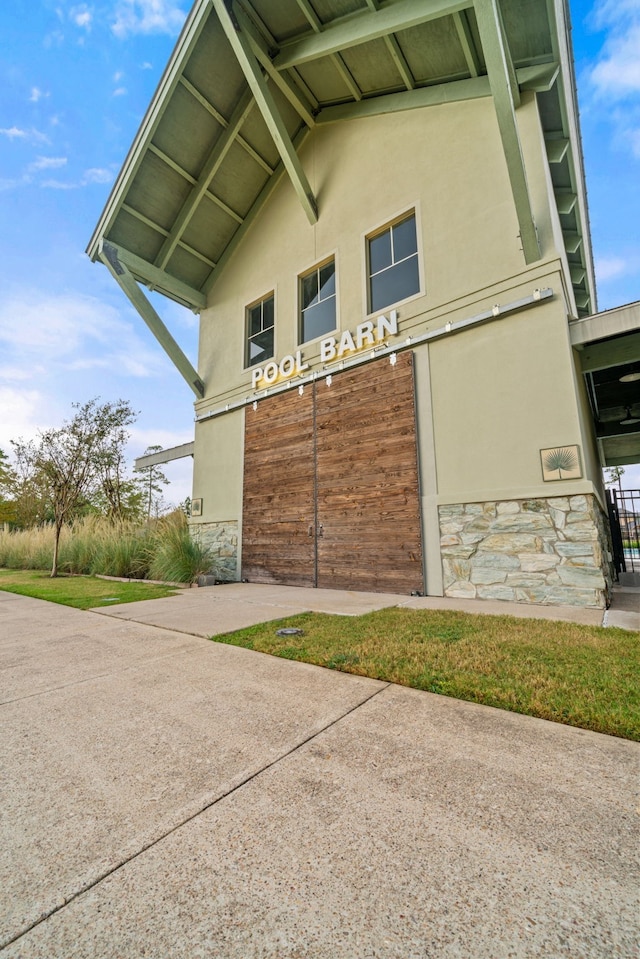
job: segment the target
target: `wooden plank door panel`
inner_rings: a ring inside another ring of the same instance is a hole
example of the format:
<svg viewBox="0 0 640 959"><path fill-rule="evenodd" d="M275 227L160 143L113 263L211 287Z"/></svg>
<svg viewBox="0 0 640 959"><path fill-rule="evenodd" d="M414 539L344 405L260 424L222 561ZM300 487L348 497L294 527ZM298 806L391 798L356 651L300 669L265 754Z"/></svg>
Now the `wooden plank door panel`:
<svg viewBox="0 0 640 959"><path fill-rule="evenodd" d="M307 387L302 395L295 390L259 401L256 410L248 406L245 413L245 446L243 492L242 578L252 582L315 587L315 488L313 387Z"/></svg>
<svg viewBox="0 0 640 959"><path fill-rule="evenodd" d="M319 380L316 395L316 414L318 541L318 587L408 593L423 590L423 573L412 353L398 353L395 367L386 359L334 376L330 387Z"/></svg>

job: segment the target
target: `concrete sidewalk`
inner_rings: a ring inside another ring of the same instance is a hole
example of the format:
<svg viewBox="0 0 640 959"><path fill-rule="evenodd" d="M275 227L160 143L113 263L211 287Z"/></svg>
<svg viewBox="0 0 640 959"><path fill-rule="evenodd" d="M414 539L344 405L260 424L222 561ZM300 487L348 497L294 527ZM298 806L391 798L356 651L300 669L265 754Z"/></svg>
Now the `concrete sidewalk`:
<svg viewBox="0 0 640 959"><path fill-rule="evenodd" d="M392 606L417 609L458 610L476 614L499 615L566 621L587 625L604 625L640 630L640 589L616 589L610 610L561 606L548 606L507 602L443 597L418 597L396 594L374 593L241 583L232 583L228 585L180 591L178 595L168 598L101 608L93 611L120 619L160 626L204 637L208 637L241 628L310 611L347 615L357 615Z"/></svg>
<svg viewBox="0 0 640 959"><path fill-rule="evenodd" d="M0 592L3 737L0 948L3 959L126 959L130 957L244 959L411 959L419 957L636 959L638 952L638 788L640 748L634 743L205 641L184 631L189 603L209 633L213 610L220 631L243 625L234 615L258 621L290 614L290 595L251 589L237 602L223 586L148 603L146 612L125 606L101 616ZM379 600L352 593L351 612ZM315 604L338 601L313 590Z"/></svg>

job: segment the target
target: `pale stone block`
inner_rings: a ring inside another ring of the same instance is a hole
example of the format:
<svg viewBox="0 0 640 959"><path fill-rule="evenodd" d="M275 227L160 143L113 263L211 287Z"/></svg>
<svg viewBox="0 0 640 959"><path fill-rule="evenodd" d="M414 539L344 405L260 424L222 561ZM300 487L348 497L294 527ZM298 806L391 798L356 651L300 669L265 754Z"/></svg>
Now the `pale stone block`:
<svg viewBox="0 0 640 959"><path fill-rule="evenodd" d="M455 598L470 598L472 599L476 597L476 589L469 581L459 581L450 586L446 591L446 595Z"/></svg>
<svg viewBox="0 0 640 959"><path fill-rule="evenodd" d="M461 505L456 504L456 505L439 506L439 515L441 519L462 516L465 508Z"/></svg>
<svg viewBox="0 0 640 959"><path fill-rule="evenodd" d="M474 546L459 545L457 546L448 547L442 550L442 555L450 558L469 559L474 554L475 550Z"/></svg>
<svg viewBox="0 0 640 959"><path fill-rule="evenodd" d="M547 583L546 578L544 574L537 574L531 573L527 574L520 572L516 572L507 574L505 584L511 587L533 588L546 587Z"/></svg>
<svg viewBox="0 0 640 959"><path fill-rule="evenodd" d="M491 600L514 601L516 597L515 590L511 588L501 585L496 585L492 586L478 587L477 593L478 597L484 599Z"/></svg>
<svg viewBox="0 0 640 959"><path fill-rule="evenodd" d="M483 510L483 504L477 503L472 503L468 504L465 504L464 509L465 515L469 516L474 515L482 514Z"/></svg>
<svg viewBox="0 0 640 959"><path fill-rule="evenodd" d="M559 555L566 558L581 557L587 556L593 558L594 553L595 543L583 542L560 542L556 544L556 550ZM594 565L600 565L595 562Z"/></svg>
<svg viewBox="0 0 640 959"><path fill-rule="evenodd" d="M462 543L468 545L473 545L478 543L484 540L485 536L483 532L474 532L476 533L463 532L461 536Z"/></svg>
<svg viewBox="0 0 640 959"><path fill-rule="evenodd" d="M518 554L524 552L539 552L541 547L541 542L539 538L533 535L522 533L510 533L498 533L490 535L483 541L482 546L483 551L502 552L507 553Z"/></svg>
<svg viewBox="0 0 640 959"><path fill-rule="evenodd" d="M490 529L492 525L492 518L483 514L477 516L465 525L465 531L470 532L477 532L484 533Z"/></svg>
<svg viewBox="0 0 640 959"><path fill-rule="evenodd" d="M441 522L440 527L441 535L454 534L461 532L465 527L465 523L460 519L453 520L448 520L445 522Z"/></svg>
<svg viewBox="0 0 640 959"><path fill-rule="evenodd" d="M548 587L540 586L521 587L516 589L516 600L519 602L534 604L547 604L549 592Z"/></svg>
<svg viewBox="0 0 640 959"><path fill-rule="evenodd" d="M475 584L490 584L503 583L507 577L507 571L495 569L478 567L472 570L470 578L471 582Z"/></svg>
<svg viewBox="0 0 640 959"><path fill-rule="evenodd" d="M497 503L496 509L498 516L515 514L520 512L520 505L518 501L505 501Z"/></svg>
<svg viewBox="0 0 640 959"><path fill-rule="evenodd" d="M557 571L561 581L566 586L572 586L586 588L591 587L595 589L602 589L606 586L601 569L565 565L558 567Z"/></svg>
<svg viewBox="0 0 640 959"><path fill-rule="evenodd" d="M456 581L457 578L454 573L452 568L451 561L447 558L443 558L442 562L443 574L443 586L445 590Z"/></svg>
<svg viewBox="0 0 640 959"><path fill-rule="evenodd" d="M493 525L493 529L497 532L533 532L546 531L553 532L554 528L548 516L530 512L529 513L521 512L510 516L503 516L496 519Z"/></svg>
<svg viewBox="0 0 640 959"><path fill-rule="evenodd" d="M572 511L567 514L567 524L574 525L589 522L595 527L595 522L588 512Z"/></svg>
<svg viewBox="0 0 640 959"><path fill-rule="evenodd" d="M582 607L605 607L604 598L601 590L589 589L574 589L567 587L556 587L549 590L547 598L547 603L554 605L570 605Z"/></svg>
<svg viewBox="0 0 640 959"><path fill-rule="evenodd" d="M558 565L560 561L560 556L545 553L541 554L523 553L518 556L522 571L529 573L538 572L551 569Z"/></svg>
<svg viewBox="0 0 640 959"><path fill-rule="evenodd" d="M441 536L441 547L445 548L446 547L455 546L460 544L461 540L459 536L455 534L449 534Z"/></svg>
<svg viewBox="0 0 640 959"><path fill-rule="evenodd" d="M597 540L597 531L591 522L586 524L575 524L564 531L564 537L566 541L573 542L593 542Z"/></svg>
<svg viewBox="0 0 640 959"><path fill-rule="evenodd" d="M564 511L553 507L550 511L550 515L554 524L557 529L564 529L566 522L566 513L569 511Z"/></svg>
<svg viewBox="0 0 640 959"><path fill-rule="evenodd" d="M547 501L551 508L567 512L570 510L570 505L568 497L550 497Z"/></svg>
<svg viewBox="0 0 640 959"><path fill-rule="evenodd" d="M570 506L571 510L584 512L588 510L590 505L586 496L582 495L579 495L570 497Z"/></svg>
<svg viewBox="0 0 640 959"><path fill-rule="evenodd" d="M518 569L520 565L517 557L507 554L486 552L477 552L471 561L473 568L491 568L509 570Z"/></svg>

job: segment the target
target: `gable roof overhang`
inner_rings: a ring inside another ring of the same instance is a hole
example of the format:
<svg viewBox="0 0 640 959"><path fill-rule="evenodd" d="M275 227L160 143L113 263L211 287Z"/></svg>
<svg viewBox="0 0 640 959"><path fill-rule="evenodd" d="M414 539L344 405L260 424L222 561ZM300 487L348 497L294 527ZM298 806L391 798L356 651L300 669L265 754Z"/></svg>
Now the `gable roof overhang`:
<svg viewBox="0 0 640 959"><path fill-rule="evenodd" d="M288 174L310 223L321 215L297 153L305 135L317 124L477 97L493 97L526 260L533 263L540 256L516 119L522 91L531 90L537 94L555 196L579 317L595 312L595 292L566 0L276 0L196 0L87 248L90 258L103 260L131 299L135 280L199 312L210 290L281 175ZM202 393L194 370L181 370L198 396Z"/></svg>

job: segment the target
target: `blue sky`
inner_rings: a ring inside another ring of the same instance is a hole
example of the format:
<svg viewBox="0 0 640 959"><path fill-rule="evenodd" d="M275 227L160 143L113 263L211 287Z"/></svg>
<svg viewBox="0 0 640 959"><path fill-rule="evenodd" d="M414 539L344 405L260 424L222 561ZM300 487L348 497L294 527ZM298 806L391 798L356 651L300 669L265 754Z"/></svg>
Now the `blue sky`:
<svg viewBox="0 0 640 959"><path fill-rule="evenodd" d="M0 448L10 452L10 438L35 436L37 430L57 425L71 413L71 404L99 395L103 400L128 399L139 414L130 445L131 457L139 455L148 444L175 445L193 438L192 395L104 268L90 263L84 250L169 56L189 5L188 0L117 0L77 3L60 0L4 0L0 12L0 275L3 293L0 305ZM640 298L640 0L572 0L573 38L600 310ZM159 310L194 365L197 347L197 317L164 299ZM190 460L167 465L172 484L166 498L176 503L190 493ZM640 467L627 469L626 484L640 487Z"/></svg>

